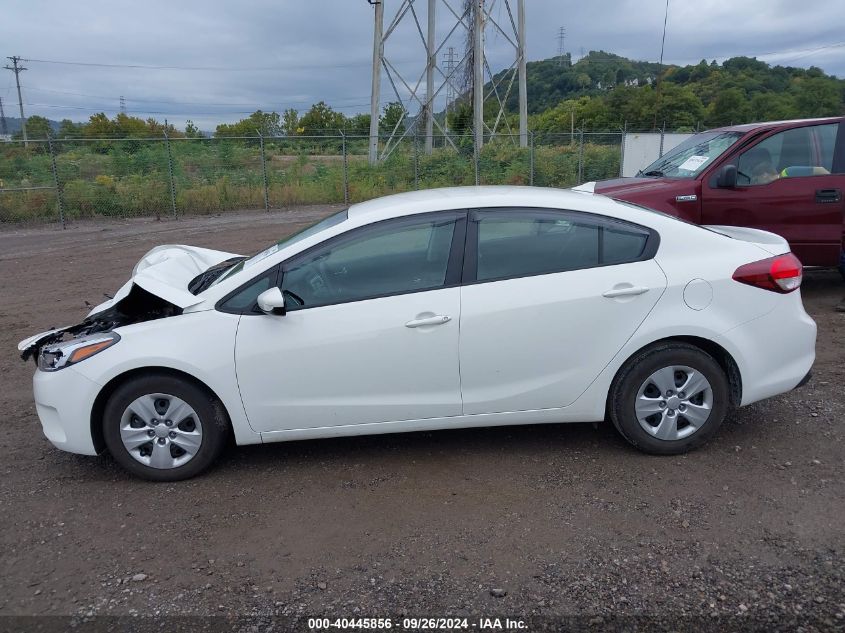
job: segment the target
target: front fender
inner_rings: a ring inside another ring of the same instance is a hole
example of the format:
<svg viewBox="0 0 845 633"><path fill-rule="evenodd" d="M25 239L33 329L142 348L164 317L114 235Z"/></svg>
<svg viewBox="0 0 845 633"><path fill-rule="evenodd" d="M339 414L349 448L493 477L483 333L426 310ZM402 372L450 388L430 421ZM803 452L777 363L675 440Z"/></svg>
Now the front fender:
<svg viewBox="0 0 845 633"><path fill-rule="evenodd" d="M207 310L124 326L116 329L122 340L112 347L74 366L79 373L103 387L116 378L131 371L159 368L164 368L183 372L197 379L214 392L224 405L229 415L237 444L261 443L261 438L249 425L240 396L234 360L235 337L240 316Z"/></svg>

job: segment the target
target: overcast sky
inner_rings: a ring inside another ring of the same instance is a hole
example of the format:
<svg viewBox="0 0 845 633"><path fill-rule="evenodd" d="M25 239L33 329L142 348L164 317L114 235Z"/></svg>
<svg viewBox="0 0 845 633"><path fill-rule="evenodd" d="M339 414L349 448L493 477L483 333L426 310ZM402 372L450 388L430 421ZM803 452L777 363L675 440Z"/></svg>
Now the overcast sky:
<svg viewBox="0 0 845 633"><path fill-rule="evenodd" d="M0 56L21 55L28 70L21 75L26 113L84 121L93 112L117 113L121 94L131 115L167 119L181 127L188 118L209 131L219 122L236 120L259 108L279 111L291 107L302 110L321 99L347 114L369 111L373 10L365 0L148 0L129 2L122 0L4 0L0 20ZM771 63L807 67L813 64L842 78L845 74L845 0L696 0L670 0L665 62L682 64L741 55L755 56ZM559 26L566 27L565 49L577 58L581 52L600 49L636 59L658 61L665 0L592 0L583 3L564 0L526 0L528 59L535 60L557 55ZM407 16L386 43L387 55L411 86L415 85L425 62L424 50L413 22ZM494 72L510 64L513 51L506 38L488 25L486 46ZM0 92L7 116L18 116L13 72L2 70ZM453 23L443 0L438 0L438 38L441 42ZM508 32L511 26L503 0L494 0L492 16ZM402 0L385 0L385 23L389 25ZM181 68L136 68L54 63L166 66ZM416 0L417 11L425 29L426 0ZM390 82L383 76L383 102L393 98ZM460 54L462 34L457 31L449 42ZM445 0L455 8L463 0ZM408 91L396 80L403 95Z"/></svg>

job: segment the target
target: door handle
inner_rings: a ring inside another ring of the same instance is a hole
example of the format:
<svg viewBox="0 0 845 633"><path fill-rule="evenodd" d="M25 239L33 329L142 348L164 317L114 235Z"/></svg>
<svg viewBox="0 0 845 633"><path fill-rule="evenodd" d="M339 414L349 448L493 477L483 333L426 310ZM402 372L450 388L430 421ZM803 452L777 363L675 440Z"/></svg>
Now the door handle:
<svg viewBox="0 0 845 633"><path fill-rule="evenodd" d="M441 325L446 323L451 320L451 317L446 315L438 315L430 317L421 318L408 321L405 326L409 328L415 328L425 326Z"/></svg>
<svg viewBox="0 0 845 633"><path fill-rule="evenodd" d="M842 201L842 194L840 189L821 189L816 191L815 196L815 201L818 203L834 203Z"/></svg>
<svg viewBox="0 0 845 633"><path fill-rule="evenodd" d="M606 298L614 298L628 296L634 296L643 294L649 290L649 287L635 286L628 286L630 287L619 288L615 288L604 292L602 296Z"/></svg>

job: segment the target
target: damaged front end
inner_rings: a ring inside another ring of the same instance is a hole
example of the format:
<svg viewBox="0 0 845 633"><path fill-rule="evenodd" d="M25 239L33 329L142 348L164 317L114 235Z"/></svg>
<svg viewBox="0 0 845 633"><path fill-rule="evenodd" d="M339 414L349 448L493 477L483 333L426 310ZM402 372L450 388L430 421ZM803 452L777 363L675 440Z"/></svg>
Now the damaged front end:
<svg viewBox="0 0 845 633"><path fill-rule="evenodd" d="M185 309L202 303L203 299L197 296L218 276L244 258L232 253L182 245L163 245L151 249L135 266L130 280L123 285L111 299L93 308L86 318L79 324L50 330L21 341L18 346L23 361L33 357L39 367L46 371L53 371L88 357L116 343L121 338L112 330L123 326L182 314Z"/></svg>
<svg viewBox="0 0 845 633"><path fill-rule="evenodd" d="M133 285L126 296L110 307L88 316L80 324L51 330L34 336L21 342L18 347L21 357L25 361L33 357L41 370L55 370L77 361L73 361L73 354L81 355L80 360L106 348L121 338L111 330L126 325L182 314L181 308L145 290L137 285Z"/></svg>

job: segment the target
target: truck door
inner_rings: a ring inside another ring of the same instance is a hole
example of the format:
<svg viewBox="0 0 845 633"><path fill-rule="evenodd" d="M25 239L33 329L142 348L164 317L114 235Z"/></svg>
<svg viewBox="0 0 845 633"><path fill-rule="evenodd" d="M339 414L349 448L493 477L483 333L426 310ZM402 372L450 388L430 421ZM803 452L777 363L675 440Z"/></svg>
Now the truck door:
<svg viewBox="0 0 845 633"><path fill-rule="evenodd" d="M737 182L734 188L718 188L715 176L702 184L702 224L718 224L742 226L770 231L787 238L793 251L805 265L834 266L838 264L842 247L845 181L844 140L845 130L840 122L816 125L806 125L771 134L728 160L737 167Z"/></svg>

